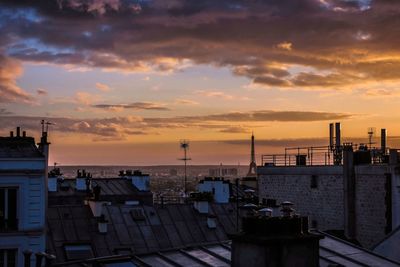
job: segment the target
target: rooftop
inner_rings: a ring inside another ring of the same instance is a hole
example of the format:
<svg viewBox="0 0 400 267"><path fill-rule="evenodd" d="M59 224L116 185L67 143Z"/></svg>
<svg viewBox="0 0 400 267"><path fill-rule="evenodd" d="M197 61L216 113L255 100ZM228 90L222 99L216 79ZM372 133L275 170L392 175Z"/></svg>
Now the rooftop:
<svg viewBox="0 0 400 267"><path fill-rule="evenodd" d="M37 147L35 141L33 137L0 137L0 158L33 158L44 157L43 155Z"/></svg>

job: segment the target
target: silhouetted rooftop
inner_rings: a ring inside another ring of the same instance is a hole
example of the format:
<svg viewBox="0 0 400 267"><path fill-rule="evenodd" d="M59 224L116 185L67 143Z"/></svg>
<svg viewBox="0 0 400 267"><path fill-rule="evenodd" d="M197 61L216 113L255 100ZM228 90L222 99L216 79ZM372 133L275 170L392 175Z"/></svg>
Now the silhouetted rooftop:
<svg viewBox="0 0 400 267"><path fill-rule="evenodd" d="M34 138L30 137L0 137L0 158L31 158L44 157L43 155L37 147L35 143Z"/></svg>

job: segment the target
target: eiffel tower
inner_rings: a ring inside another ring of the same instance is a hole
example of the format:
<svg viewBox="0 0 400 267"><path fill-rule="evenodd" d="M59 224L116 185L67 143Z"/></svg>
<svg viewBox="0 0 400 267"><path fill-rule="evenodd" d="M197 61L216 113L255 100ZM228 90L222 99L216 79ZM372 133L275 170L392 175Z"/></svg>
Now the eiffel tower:
<svg viewBox="0 0 400 267"><path fill-rule="evenodd" d="M249 170L247 174L247 177L255 177L257 176L256 169L257 167L255 159L254 139L254 135L252 132L251 143L251 159L249 167Z"/></svg>

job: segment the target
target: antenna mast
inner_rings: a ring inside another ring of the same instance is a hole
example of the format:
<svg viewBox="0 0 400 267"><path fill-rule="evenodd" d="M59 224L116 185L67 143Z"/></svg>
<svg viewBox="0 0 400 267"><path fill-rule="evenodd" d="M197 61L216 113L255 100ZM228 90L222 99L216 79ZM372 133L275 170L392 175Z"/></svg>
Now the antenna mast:
<svg viewBox="0 0 400 267"><path fill-rule="evenodd" d="M185 197L187 194L187 161L192 159L187 157L187 151L189 148L189 141L187 140L181 140L180 143L180 148L184 150L184 157L180 159L178 159L184 161L184 189Z"/></svg>

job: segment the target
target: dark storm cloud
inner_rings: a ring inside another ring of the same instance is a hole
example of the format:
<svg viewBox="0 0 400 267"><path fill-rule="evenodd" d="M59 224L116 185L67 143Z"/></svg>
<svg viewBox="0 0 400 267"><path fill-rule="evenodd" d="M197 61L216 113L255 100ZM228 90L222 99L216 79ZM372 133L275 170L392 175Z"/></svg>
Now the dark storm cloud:
<svg viewBox="0 0 400 267"><path fill-rule="evenodd" d="M195 64L211 64L215 66L227 66L237 75L246 76L254 82L268 86L290 88L339 89L369 82L398 80L400 69L400 38L395 29L400 28L399 12L400 2L385 0L376 1L362 0L355 1L318 0L216 1L163 0L143 1L115 0L27 0L23 1L3 1L0 23L0 45L8 56L27 61L95 67L128 71L145 71L151 69L161 71L170 71L179 67L182 60L189 60ZM15 77L8 77L7 81L1 80L1 90L5 92L4 84L15 83ZM26 102L28 95L18 97ZM10 97L2 97L6 102Z"/></svg>

